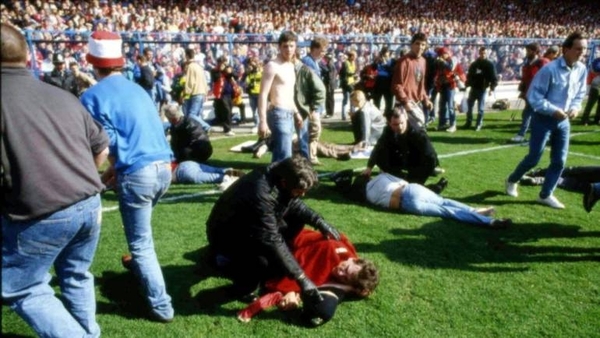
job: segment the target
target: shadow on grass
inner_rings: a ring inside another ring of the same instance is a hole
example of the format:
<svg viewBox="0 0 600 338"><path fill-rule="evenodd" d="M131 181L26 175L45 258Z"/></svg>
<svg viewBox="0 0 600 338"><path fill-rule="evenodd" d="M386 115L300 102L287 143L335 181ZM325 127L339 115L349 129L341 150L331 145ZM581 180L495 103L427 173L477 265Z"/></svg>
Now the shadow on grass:
<svg viewBox="0 0 600 338"><path fill-rule="evenodd" d="M452 269L493 273L527 271L529 263L579 262L584 261L600 261L600 248L591 248L536 244L539 240L547 238L561 238L600 237L600 231L581 231L581 227L553 223L549 224L520 223L507 230L491 230L475 227L457 228L465 226L448 220L428 223L417 229L394 229L390 232L398 237L375 244L355 243L358 252L381 252L394 262L431 269Z"/></svg>

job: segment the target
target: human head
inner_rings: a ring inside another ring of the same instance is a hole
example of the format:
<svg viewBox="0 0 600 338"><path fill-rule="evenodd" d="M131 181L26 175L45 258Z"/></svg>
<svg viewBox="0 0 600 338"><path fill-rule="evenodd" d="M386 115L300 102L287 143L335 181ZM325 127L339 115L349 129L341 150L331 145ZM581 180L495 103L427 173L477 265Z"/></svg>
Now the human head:
<svg viewBox="0 0 600 338"><path fill-rule="evenodd" d="M487 52L487 49L484 47L480 47L479 50L479 58L481 59L485 59L487 55L486 56Z"/></svg>
<svg viewBox="0 0 600 338"><path fill-rule="evenodd" d="M359 90L355 90L351 93L350 100L352 105L359 108L362 108L366 102L366 97L363 91Z"/></svg>
<svg viewBox="0 0 600 338"><path fill-rule="evenodd" d="M326 38L322 37L316 37L311 41L310 48L310 53L313 58L317 60L320 60L325 55L327 48L328 44L328 40Z"/></svg>
<svg viewBox="0 0 600 338"><path fill-rule="evenodd" d="M551 46L547 48L544 54L544 57L550 60L553 60L558 57L560 51L558 46Z"/></svg>
<svg viewBox="0 0 600 338"><path fill-rule="evenodd" d="M309 160L299 155L294 155L294 156L283 160L274 165L271 171L273 174L278 185L290 194L290 196L295 198L303 196L307 191L318 184L318 177Z"/></svg>
<svg viewBox="0 0 600 338"><path fill-rule="evenodd" d="M195 53L194 49L190 48L187 48L185 51L185 55L187 60L189 61L193 61L195 57Z"/></svg>
<svg viewBox="0 0 600 338"><path fill-rule="evenodd" d="M122 41L119 35L115 33L106 31L95 31L90 37L88 45L89 51L86 55L86 60L92 65L99 76L103 77L115 72L120 72L125 63L122 53Z"/></svg>
<svg viewBox="0 0 600 338"><path fill-rule="evenodd" d="M379 57L383 59L388 59L390 55L390 50L388 46L383 46L380 51L379 53Z"/></svg>
<svg viewBox="0 0 600 338"><path fill-rule="evenodd" d="M165 107L164 113L166 118L173 124L177 123L183 116L183 114L178 104L174 103L176 104L170 104L166 106Z"/></svg>
<svg viewBox="0 0 600 338"><path fill-rule="evenodd" d="M535 42L531 42L533 43L529 43L526 47L526 57L529 59L534 59L539 53L540 47L539 43Z"/></svg>
<svg viewBox="0 0 600 338"><path fill-rule="evenodd" d="M1 42L0 61L3 67L6 66L12 66L25 67L28 59L27 44L23 34L15 27L6 23L1 23Z"/></svg>
<svg viewBox="0 0 600 338"><path fill-rule="evenodd" d="M563 56L565 60L568 65L572 65L576 62L579 61L584 54L587 48L587 39L579 32L574 32L569 35L565 40L562 45L563 51Z"/></svg>
<svg viewBox="0 0 600 338"><path fill-rule="evenodd" d="M401 134L405 133L408 128L408 118L407 114L405 110L402 106L397 106L388 114L386 114L386 117L388 125L392 130L393 132Z"/></svg>
<svg viewBox="0 0 600 338"><path fill-rule="evenodd" d="M419 57L423 54L427 47L427 37L424 33L420 32L415 34L414 34L411 39L411 44L410 48L412 53L416 56Z"/></svg>
<svg viewBox="0 0 600 338"><path fill-rule="evenodd" d="M152 62L154 57L154 51L150 48L144 48L143 53L146 57L149 62Z"/></svg>
<svg viewBox="0 0 600 338"><path fill-rule="evenodd" d="M441 47L436 50L438 56L444 59L449 59L447 58L451 57L451 53L449 49L446 47Z"/></svg>
<svg viewBox="0 0 600 338"><path fill-rule="evenodd" d="M353 61L356 59L357 53L353 50L352 50L348 52L347 53L348 60L352 62Z"/></svg>
<svg viewBox="0 0 600 338"><path fill-rule="evenodd" d="M283 31L278 39L279 53L281 57L284 61L292 61L294 57L296 52L296 48L298 39L296 34L290 31Z"/></svg>
<svg viewBox="0 0 600 338"><path fill-rule="evenodd" d="M337 266L332 269L332 278L341 283L352 287L358 295L365 297L370 295L376 288L379 282L379 277L378 270L374 263L365 259L355 258L351 258L341 262Z"/></svg>

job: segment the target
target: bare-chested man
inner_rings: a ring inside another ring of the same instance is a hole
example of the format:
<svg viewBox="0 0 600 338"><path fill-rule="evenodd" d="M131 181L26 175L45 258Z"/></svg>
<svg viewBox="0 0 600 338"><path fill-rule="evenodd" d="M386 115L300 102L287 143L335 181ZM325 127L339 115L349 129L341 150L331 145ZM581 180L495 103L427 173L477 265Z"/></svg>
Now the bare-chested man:
<svg viewBox="0 0 600 338"><path fill-rule="evenodd" d="M280 36L278 41L279 53L275 59L267 63L264 69L260 89L258 106L259 120L259 137L263 138L270 137L270 148L272 152L272 163L292 156L292 140L294 133L294 116L296 109L294 100L295 70L293 61L295 54L297 42L297 37L293 32L285 31Z"/></svg>

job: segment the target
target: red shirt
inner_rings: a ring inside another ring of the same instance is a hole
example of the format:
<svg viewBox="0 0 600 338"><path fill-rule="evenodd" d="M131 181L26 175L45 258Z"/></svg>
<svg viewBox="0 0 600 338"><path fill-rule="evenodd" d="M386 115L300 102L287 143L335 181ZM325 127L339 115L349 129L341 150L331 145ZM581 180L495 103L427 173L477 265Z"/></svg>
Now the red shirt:
<svg viewBox="0 0 600 338"><path fill-rule="evenodd" d="M341 262L351 258L358 258L354 247L342 233L340 241L331 240L324 238L320 232L304 229L300 233L296 238L292 246L291 251L308 278L312 280L316 286L320 286L330 281L331 271ZM266 283L266 287L269 292L273 292L278 291L284 293L292 291L300 292L300 288L294 279L287 277L279 279L271 280Z"/></svg>

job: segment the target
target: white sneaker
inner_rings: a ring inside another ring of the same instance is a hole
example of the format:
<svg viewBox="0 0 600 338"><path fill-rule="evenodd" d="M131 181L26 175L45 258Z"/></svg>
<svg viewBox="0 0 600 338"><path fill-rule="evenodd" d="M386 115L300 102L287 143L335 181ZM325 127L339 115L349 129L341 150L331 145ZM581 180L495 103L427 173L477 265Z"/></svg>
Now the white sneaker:
<svg viewBox="0 0 600 338"><path fill-rule="evenodd" d="M438 176L445 173L445 169L442 168L438 166L434 168L434 176Z"/></svg>
<svg viewBox="0 0 600 338"><path fill-rule="evenodd" d="M512 138L511 139L512 142L514 142L518 143L523 142L525 141L525 137L523 136L517 135Z"/></svg>
<svg viewBox="0 0 600 338"><path fill-rule="evenodd" d="M561 203L557 198L552 195L551 195L544 199L538 197L537 201L538 203L546 205L556 209L564 209L565 205Z"/></svg>
<svg viewBox="0 0 600 338"><path fill-rule="evenodd" d="M518 197L518 189L517 191L518 184L516 183L509 182L508 179L505 182L505 191L507 195L514 197Z"/></svg>
<svg viewBox="0 0 600 338"><path fill-rule="evenodd" d="M452 133L456 132L457 128L456 129L456 125L453 125L451 126L447 129L446 130L447 132Z"/></svg>
<svg viewBox="0 0 600 338"><path fill-rule="evenodd" d="M225 133L225 136L235 136L235 133L233 131L229 131Z"/></svg>

